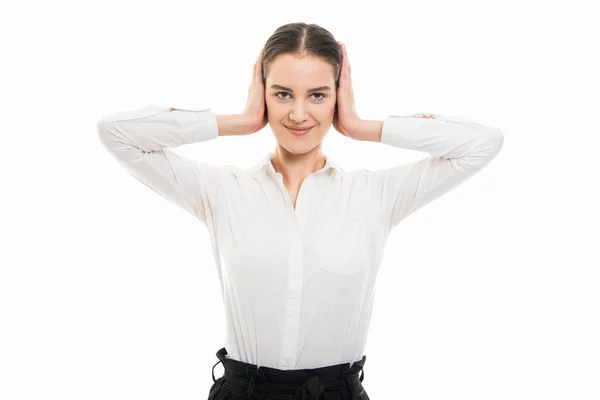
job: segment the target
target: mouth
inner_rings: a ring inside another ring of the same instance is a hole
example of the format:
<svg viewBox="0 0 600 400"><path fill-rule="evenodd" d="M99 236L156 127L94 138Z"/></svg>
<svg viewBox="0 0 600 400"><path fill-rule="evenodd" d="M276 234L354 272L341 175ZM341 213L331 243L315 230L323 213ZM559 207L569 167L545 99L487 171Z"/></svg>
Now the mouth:
<svg viewBox="0 0 600 400"><path fill-rule="evenodd" d="M296 136L301 136L306 134L315 126L304 129L296 129L290 128L286 126L289 132Z"/></svg>

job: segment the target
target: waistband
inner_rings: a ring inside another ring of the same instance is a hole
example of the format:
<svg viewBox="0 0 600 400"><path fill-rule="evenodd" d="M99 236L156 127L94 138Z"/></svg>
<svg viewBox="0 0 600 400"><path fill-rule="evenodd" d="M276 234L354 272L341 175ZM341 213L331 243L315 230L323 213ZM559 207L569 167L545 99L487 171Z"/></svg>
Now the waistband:
<svg viewBox="0 0 600 400"><path fill-rule="evenodd" d="M345 363L310 369L302 369L284 370L250 364L224 357L228 352L224 346L215 354L220 360L212 367L212 377L214 382L219 382L219 386L239 397L246 398L250 400L261 400L269 392L269 398L280 400L318 400L322 392L339 390L345 387L349 388L352 398L357 400L364 391L361 383L365 377L363 368L366 361L366 355L360 360L350 363ZM226 373L221 377L215 380L214 369L219 363L223 364Z"/></svg>

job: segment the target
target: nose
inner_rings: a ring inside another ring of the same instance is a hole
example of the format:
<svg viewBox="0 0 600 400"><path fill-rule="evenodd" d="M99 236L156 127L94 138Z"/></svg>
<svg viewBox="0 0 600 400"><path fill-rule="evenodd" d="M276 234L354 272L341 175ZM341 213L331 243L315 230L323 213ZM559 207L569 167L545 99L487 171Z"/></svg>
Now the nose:
<svg viewBox="0 0 600 400"><path fill-rule="evenodd" d="M295 103L294 104L292 110L290 114L289 118L297 124L300 125L307 120L306 109L306 108L302 102L303 101L299 101Z"/></svg>

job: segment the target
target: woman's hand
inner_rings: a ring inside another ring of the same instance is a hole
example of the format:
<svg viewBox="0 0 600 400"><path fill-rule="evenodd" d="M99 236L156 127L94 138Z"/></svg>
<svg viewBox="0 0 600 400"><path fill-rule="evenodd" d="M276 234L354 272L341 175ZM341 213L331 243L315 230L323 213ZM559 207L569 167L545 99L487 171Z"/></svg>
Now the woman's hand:
<svg viewBox="0 0 600 400"><path fill-rule="evenodd" d="M337 110L334 115L333 122L334 128L340 133L348 137L352 138L355 128L360 120L356 111L351 78L351 69L347 54L345 44L338 42L342 50L342 65L340 73L339 83L337 93Z"/></svg>
<svg viewBox="0 0 600 400"><path fill-rule="evenodd" d="M262 59L264 51L264 46L260 52L258 58L254 64L252 81L248 93L248 97L246 106L242 114L244 115L247 120L249 130L248 134L254 133L262 129L266 126L268 120L267 116L265 98L265 91L264 84L262 80Z"/></svg>

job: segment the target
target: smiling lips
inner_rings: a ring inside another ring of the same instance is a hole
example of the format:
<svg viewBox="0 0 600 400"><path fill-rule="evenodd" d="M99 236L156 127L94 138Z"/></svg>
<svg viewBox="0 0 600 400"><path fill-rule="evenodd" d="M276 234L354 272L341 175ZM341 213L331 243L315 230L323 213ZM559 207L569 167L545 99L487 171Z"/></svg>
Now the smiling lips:
<svg viewBox="0 0 600 400"><path fill-rule="evenodd" d="M290 129L297 130L306 130L312 128L309 126L305 127L289 127Z"/></svg>
<svg viewBox="0 0 600 400"><path fill-rule="evenodd" d="M313 127L305 127L295 128L287 127L286 125L286 127L293 135L298 136L303 135L309 132L312 128Z"/></svg>

